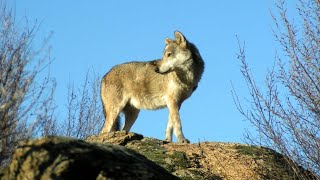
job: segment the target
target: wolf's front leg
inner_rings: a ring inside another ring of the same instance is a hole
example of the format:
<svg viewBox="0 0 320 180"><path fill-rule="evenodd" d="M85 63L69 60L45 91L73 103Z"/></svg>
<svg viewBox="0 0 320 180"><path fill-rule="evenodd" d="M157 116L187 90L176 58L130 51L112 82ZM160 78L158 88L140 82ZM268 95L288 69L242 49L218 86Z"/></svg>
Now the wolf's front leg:
<svg viewBox="0 0 320 180"><path fill-rule="evenodd" d="M190 141L184 137L182 130L181 121L179 117L179 115L177 119L175 119L174 124L174 131L175 135L177 138L179 143L190 143Z"/></svg>
<svg viewBox="0 0 320 180"><path fill-rule="evenodd" d="M166 133L166 139L167 141L171 141L172 139L172 129L174 132L175 136L176 136L179 143L190 143L190 141L184 137L182 130L181 120L180 119L179 112L180 106L173 100L175 99L171 99L168 104L169 114L169 118Z"/></svg>
<svg viewBox="0 0 320 180"><path fill-rule="evenodd" d="M166 130L166 137L165 141L170 142L172 142L172 138L173 128L173 122L171 118L170 119L170 114L169 116Z"/></svg>

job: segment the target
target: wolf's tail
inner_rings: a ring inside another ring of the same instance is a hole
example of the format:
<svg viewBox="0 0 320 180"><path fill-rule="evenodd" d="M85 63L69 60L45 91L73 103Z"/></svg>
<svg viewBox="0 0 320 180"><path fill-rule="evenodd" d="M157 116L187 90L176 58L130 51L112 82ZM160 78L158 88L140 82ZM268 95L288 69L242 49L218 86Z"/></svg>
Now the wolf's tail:
<svg viewBox="0 0 320 180"><path fill-rule="evenodd" d="M112 130L116 131L120 131L120 127L121 125L120 120L120 116L117 116L117 117L113 126Z"/></svg>

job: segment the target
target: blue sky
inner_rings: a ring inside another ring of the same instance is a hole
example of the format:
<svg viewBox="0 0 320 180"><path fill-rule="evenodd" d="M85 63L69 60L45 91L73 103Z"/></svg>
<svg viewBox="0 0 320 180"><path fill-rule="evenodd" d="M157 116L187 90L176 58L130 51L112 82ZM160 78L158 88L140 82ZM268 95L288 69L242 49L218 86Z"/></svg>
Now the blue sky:
<svg viewBox="0 0 320 180"><path fill-rule="evenodd" d="M40 20L42 23L36 40L42 41L51 31L53 35L49 43L52 47L51 57L55 60L50 68L52 76L56 78L57 87L55 96L59 118L64 118L68 84L70 80L75 82L75 86L79 87L89 69L102 76L109 71L111 67L117 64L135 60L144 61L156 59L162 56L165 37L173 38L173 32L177 30L181 31L189 41L196 44L206 64L204 74L197 90L182 106L180 113L185 136L193 142L204 141L216 141L241 142L245 128L253 130L251 126L237 110L234 104L231 93L231 81L241 98L248 97L246 86L239 69L240 64L236 57L238 49L236 34L242 40L246 41L246 47L247 59L258 82L262 85L264 73L273 65L276 44L271 30L273 22L269 12L273 8L273 1L267 0L255 1L251 0L201 1L168 1L118 1L114 0L106 1L97 0L93 1L57 0L53 1L45 0L17 0L11 5L15 8L18 19L25 16L31 21ZM155 111L142 111L133 127L132 131L151 137L164 139L168 113L166 109Z"/></svg>

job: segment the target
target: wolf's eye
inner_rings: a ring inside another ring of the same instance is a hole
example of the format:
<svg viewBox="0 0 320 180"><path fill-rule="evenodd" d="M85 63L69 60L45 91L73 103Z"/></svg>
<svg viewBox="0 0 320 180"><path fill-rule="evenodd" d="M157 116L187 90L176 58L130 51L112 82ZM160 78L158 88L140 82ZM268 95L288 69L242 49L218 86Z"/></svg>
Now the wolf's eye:
<svg viewBox="0 0 320 180"><path fill-rule="evenodd" d="M168 52L166 53L167 57L170 57L172 54L172 52Z"/></svg>

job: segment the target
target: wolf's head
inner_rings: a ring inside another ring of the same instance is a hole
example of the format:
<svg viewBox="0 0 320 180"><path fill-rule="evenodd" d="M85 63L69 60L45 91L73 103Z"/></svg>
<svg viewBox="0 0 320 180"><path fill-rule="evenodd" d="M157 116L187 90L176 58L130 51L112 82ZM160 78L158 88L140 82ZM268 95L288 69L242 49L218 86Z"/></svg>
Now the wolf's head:
<svg viewBox="0 0 320 180"><path fill-rule="evenodd" d="M190 66L191 63L192 65L192 53L189 48L188 50L189 43L182 33L178 31L175 31L174 36L175 34L175 40L169 39L168 37L165 41L166 45L163 55L162 60L158 62L155 71L159 73L164 74L177 69L185 69Z"/></svg>

